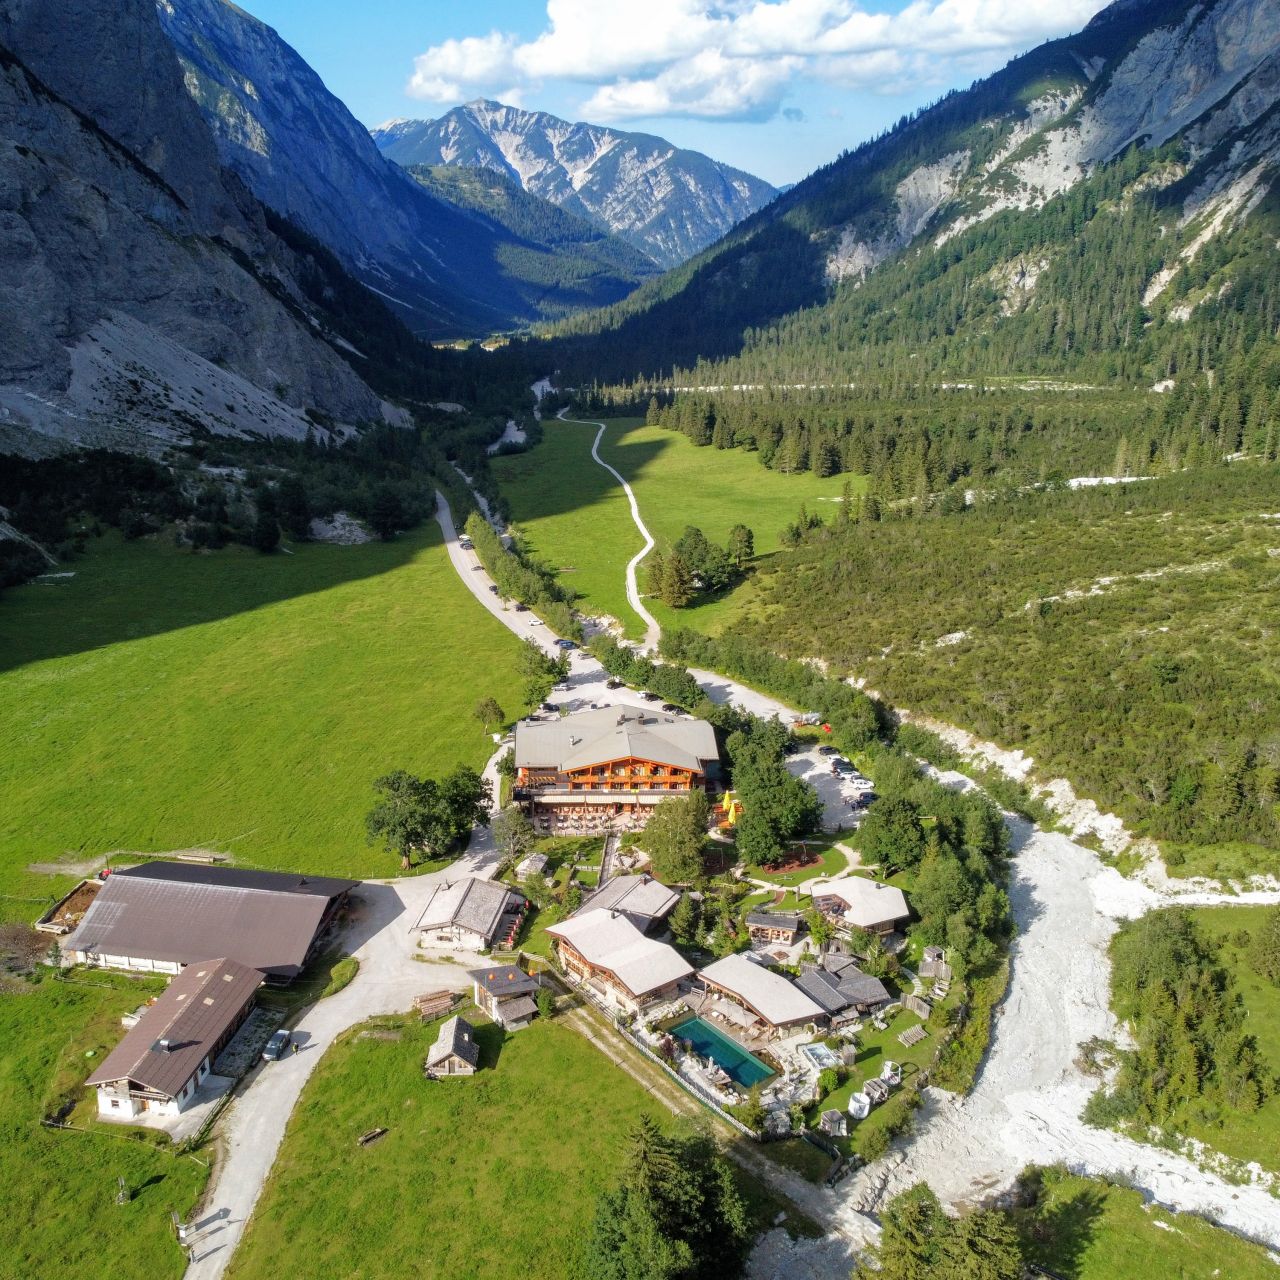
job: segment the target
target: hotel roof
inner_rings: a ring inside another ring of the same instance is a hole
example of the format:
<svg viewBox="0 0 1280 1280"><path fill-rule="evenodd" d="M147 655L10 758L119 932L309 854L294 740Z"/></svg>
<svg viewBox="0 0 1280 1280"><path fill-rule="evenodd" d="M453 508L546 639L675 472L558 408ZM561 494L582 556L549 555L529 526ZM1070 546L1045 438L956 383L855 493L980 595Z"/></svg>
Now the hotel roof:
<svg viewBox="0 0 1280 1280"><path fill-rule="evenodd" d="M759 1016L775 1027L822 1017L825 1012L822 1007L786 978L752 961L745 954L731 954L700 970L700 977L739 999Z"/></svg>
<svg viewBox="0 0 1280 1280"><path fill-rule="evenodd" d="M647 938L622 914L598 909L549 927L546 932L569 943L584 959L594 966L609 971L636 997L693 974L693 968L672 947Z"/></svg>
<svg viewBox="0 0 1280 1280"><path fill-rule="evenodd" d="M628 706L595 709L544 722L519 721L515 731L515 763L517 768L540 767L568 771L630 757L697 771L719 758L713 729L708 722Z"/></svg>
<svg viewBox="0 0 1280 1280"><path fill-rule="evenodd" d="M274 976L289 978L299 973L333 898L356 886L354 881L160 862L153 862L115 872L106 879L76 930L63 943L64 950L183 964L225 956Z"/></svg>

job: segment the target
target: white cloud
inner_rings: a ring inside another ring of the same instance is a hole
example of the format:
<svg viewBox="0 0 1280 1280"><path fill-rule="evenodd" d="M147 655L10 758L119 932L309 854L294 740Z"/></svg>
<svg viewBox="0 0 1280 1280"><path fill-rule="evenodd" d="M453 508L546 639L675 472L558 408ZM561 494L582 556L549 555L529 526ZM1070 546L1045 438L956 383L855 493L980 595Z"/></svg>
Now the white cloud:
<svg viewBox="0 0 1280 1280"><path fill-rule="evenodd" d="M510 85L504 96L550 79L568 81L592 88L581 110L590 118L609 120L667 116L760 121L776 115L795 81L806 75L853 88L897 92L905 82L945 82L976 60L992 64L1046 38L1075 30L1103 6L1106 0L915 0L897 14L870 11L855 0L546 0L547 26L528 42L502 32L445 41L417 57L407 93L432 101L455 101Z"/></svg>

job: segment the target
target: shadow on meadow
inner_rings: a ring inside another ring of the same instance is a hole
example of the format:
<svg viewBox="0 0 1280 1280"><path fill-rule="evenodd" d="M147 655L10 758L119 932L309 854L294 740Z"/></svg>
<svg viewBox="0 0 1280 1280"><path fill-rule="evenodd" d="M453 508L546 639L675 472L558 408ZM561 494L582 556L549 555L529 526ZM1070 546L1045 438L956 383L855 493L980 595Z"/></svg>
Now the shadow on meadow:
<svg viewBox="0 0 1280 1280"><path fill-rule="evenodd" d="M442 540L438 526L433 519L389 543L372 542L355 546L297 544L267 556L236 546L202 554L176 547L167 533L126 543L112 532L89 542L86 554L51 571L51 576L0 595L0 672L216 621L396 570Z"/></svg>

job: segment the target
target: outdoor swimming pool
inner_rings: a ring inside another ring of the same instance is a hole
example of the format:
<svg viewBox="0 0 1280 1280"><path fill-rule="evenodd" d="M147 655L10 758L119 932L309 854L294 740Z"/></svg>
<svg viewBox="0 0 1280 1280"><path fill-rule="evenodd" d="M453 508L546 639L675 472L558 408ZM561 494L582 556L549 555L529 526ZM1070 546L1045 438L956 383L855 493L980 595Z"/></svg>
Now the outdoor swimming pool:
<svg viewBox="0 0 1280 1280"><path fill-rule="evenodd" d="M725 1071L733 1081L743 1088L749 1088L775 1074L770 1068L708 1022L698 1016L670 1028L670 1034L677 1040L691 1044L693 1052L703 1058L710 1058Z"/></svg>

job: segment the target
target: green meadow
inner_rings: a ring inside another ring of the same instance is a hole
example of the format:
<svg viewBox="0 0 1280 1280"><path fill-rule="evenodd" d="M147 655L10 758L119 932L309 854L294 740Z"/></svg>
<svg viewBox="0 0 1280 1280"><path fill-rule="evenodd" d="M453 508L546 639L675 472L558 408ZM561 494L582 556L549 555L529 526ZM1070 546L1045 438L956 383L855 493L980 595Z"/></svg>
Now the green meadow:
<svg viewBox="0 0 1280 1280"><path fill-rule="evenodd" d="M643 520L661 547L675 542L689 525L696 525L714 541L725 542L732 527L741 522L753 528L757 556L766 557L779 548L779 535L803 505L831 519L848 477L818 478L809 473L788 475L768 470L746 451L699 448L679 433L645 425L639 418L608 418L598 453L632 483ZM644 628L625 600L624 569L644 543L632 522L626 497L614 478L590 457L597 425L547 419L543 443L527 453L495 458L492 469L535 556L560 571L561 579L584 597L585 607L619 618L632 638L642 636ZM753 588L749 581L723 599L679 611L646 601L660 623L712 629L749 604Z"/></svg>
<svg viewBox="0 0 1280 1280"><path fill-rule="evenodd" d="M37 985L15 984L0 999L0 1141L4 1148L3 1173L4 1214L0 1215L0 1274L30 1280L62 1280L67 1276L92 1275L130 1280L161 1280L182 1275L186 1263L170 1227L170 1213L189 1214L207 1177L207 1150L196 1159L175 1154L147 1133L95 1123L80 1086L95 1064L121 1038L120 1016L163 988L164 980L94 972L59 981L47 976ZM72 1098L82 1103L71 1121L88 1132L60 1131L41 1126L41 1119ZM118 1179L123 1179L128 1201L117 1205Z"/></svg>
<svg viewBox="0 0 1280 1280"><path fill-rule="evenodd" d="M450 565L435 523L393 541L348 547L304 543L267 558L236 547L198 556L158 539L127 544L112 536L91 543L88 555L70 565L75 575L11 590L0 601L0 904L7 917L34 918L39 901L70 882L70 873L109 852L155 853L196 848L224 851L243 864L364 876L397 874L397 860L366 844L363 826L374 777L396 766L430 775L464 763L481 768L493 748L471 713L479 697L492 694L512 717L521 710L516 638L477 605ZM27 870L31 864L67 863L67 875L55 877Z"/></svg>
<svg viewBox="0 0 1280 1280"><path fill-rule="evenodd" d="M540 1020L513 1036L492 1025L479 1026L480 1069L474 1077L432 1082L423 1078L422 1063L440 1025L392 1017L376 1020L378 1039L355 1029L330 1049L302 1093L266 1187L230 1269L231 1280L262 1280L297 1270L316 1276L413 1277L417 1280L487 1280L508 1274L526 1280L561 1280L582 1276L582 1248L599 1195L618 1175L626 1134L643 1113L669 1120L663 1104L596 1047L562 1022ZM770 1224L781 1205L748 1179L743 1189L761 1225ZM355 1139L374 1127L387 1127L387 1135L362 1150Z"/></svg>

